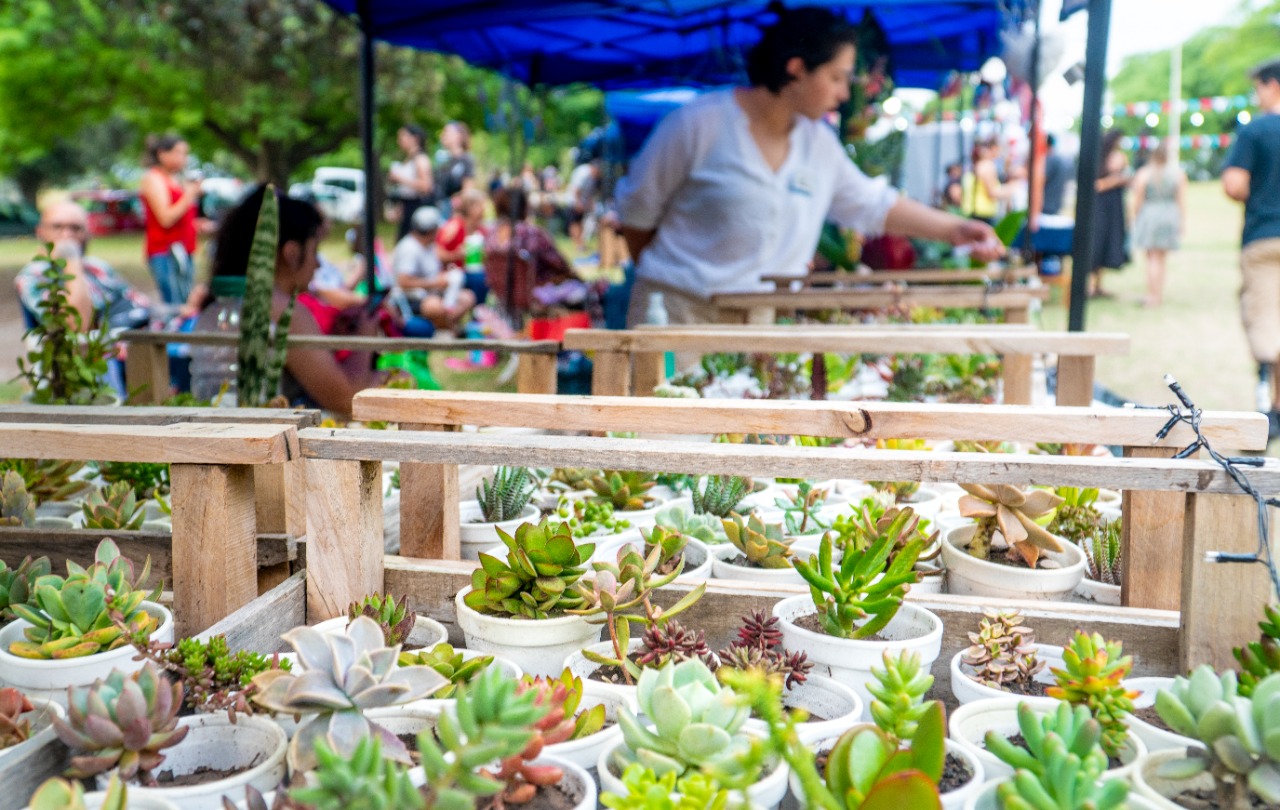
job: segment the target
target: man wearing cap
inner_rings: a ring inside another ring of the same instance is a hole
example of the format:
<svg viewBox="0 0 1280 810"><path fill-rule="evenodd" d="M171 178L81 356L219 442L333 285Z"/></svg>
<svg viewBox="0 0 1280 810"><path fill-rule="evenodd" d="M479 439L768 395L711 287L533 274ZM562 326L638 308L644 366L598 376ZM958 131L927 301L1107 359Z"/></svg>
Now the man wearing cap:
<svg viewBox="0 0 1280 810"><path fill-rule="evenodd" d="M475 295L463 287L465 277L461 270L444 271L436 248L436 235L441 223L439 211L435 207L427 206L417 209L411 217L409 233L397 243L392 255L391 266L397 284L405 293L415 310L440 329L454 329L476 304Z"/></svg>

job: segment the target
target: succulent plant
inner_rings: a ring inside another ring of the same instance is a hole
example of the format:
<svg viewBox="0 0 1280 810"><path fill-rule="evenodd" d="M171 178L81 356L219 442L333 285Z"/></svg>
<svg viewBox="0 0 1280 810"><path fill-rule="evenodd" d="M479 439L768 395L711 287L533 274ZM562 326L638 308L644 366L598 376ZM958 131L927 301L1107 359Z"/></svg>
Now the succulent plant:
<svg viewBox="0 0 1280 810"><path fill-rule="evenodd" d="M644 528L640 530L644 543L644 556L648 555L656 549L661 560L655 574L666 575L675 571L678 565L682 571L685 564L684 553L689 537L673 529L656 524L653 528Z"/></svg>
<svg viewBox="0 0 1280 810"><path fill-rule="evenodd" d="M787 689L803 683L814 664L808 660L805 651L788 651L782 644L782 634L778 627L779 619L762 610L756 610L741 618L742 623L738 631L738 637L726 648L718 653L722 666L740 669L760 669L769 674L782 675Z"/></svg>
<svg viewBox="0 0 1280 810"><path fill-rule="evenodd" d="M289 791L289 799L308 805L315 810L345 810L356 806L365 810L419 810L427 804L410 778L406 769L395 761L383 756L381 740L375 736L360 738L348 757L337 753L322 741L317 742L315 752L317 766L312 773L313 783Z"/></svg>
<svg viewBox="0 0 1280 810"><path fill-rule="evenodd" d="M873 698L869 709L874 723L892 739L900 743L914 739L922 717L930 710L930 704L923 700L935 680L922 665L919 654L904 650L895 655L886 650L883 654L883 668L872 666L873 682L867 684L867 689Z"/></svg>
<svg viewBox="0 0 1280 810"><path fill-rule="evenodd" d="M1084 540L1080 546L1085 558L1088 578L1098 582L1118 586L1122 584L1123 568L1123 557L1121 531L1121 523L1117 521L1103 522L1099 530Z"/></svg>
<svg viewBox="0 0 1280 810"><path fill-rule="evenodd" d="M751 743L741 728L750 713L732 689L717 682L716 678L702 661L691 660L657 669L645 669L636 687L639 711L655 725L652 730L641 723L627 706L620 710L618 720L625 743L613 752L613 764L620 774L631 764L638 763L660 776L670 772L680 776L692 771L712 769L745 779L750 777L741 770Z"/></svg>
<svg viewBox="0 0 1280 810"><path fill-rule="evenodd" d="M245 697L255 675L273 668L289 671L293 668L290 660L243 650L231 653L224 635L214 635L206 641L195 637L182 639L175 645L135 639L134 645L145 659L154 661L183 684L185 705L196 712L227 711L252 713L252 707Z"/></svg>
<svg viewBox="0 0 1280 810"><path fill-rule="evenodd" d="M781 524L766 524L753 514L745 518L736 514L722 521L727 540L745 557L745 564L750 567L766 569L784 569L792 566L792 549L786 540Z"/></svg>
<svg viewBox="0 0 1280 810"><path fill-rule="evenodd" d="M26 490L39 504L49 501L69 501L91 485L86 481L71 478L85 466L84 462L67 460L41 459L0 459L0 472L14 471L22 476Z"/></svg>
<svg viewBox="0 0 1280 810"><path fill-rule="evenodd" d="M476 498L479 503L485 522L500 522L519 518L536 490L536 485L528 468L499 466L491 478L485 478L476 489Z"/></svg>
<svg viewBox="0 0 1280 810"><path fill-rule="evenodd" d="M689 660L699 660L709 666L714 666L714 658L706 643L703 631L687 629L673 619L664 623L652 625L646 628L635 661L639 668L656 668Z"/></svg>
<svg viewBox="0 0 1280 810"><path fill-rule="evenodd" d="M34 526L36 501L27 491L22 476L15 472L9 471L4 473L2 482L0 482L0 526L24 526L29 527Z"/></svg>
<svg viewBox="0 0 1280 810"><path fill-rule="evenodd" d="M0 560L0 625L17 617L12 608L14 604L25 604L30 600L36 581L51 572L51 563L47 557L33 558L28 556L15 568L8 568L4 562Z"/></svg>
<svg viewBox="0 0 1280 810"><path fill-rule="evenodd" d="M578 590L572 587L586 573L586 565L595 549L594 543L576 544L566 525L543 518L539 524L523 523L512 536L499 528L498 535L508 549L506 563L484 552L479 555L480 567L472 574L472 589L463 599L467 606L482 613L532 619L544 619L583 607L585 602Z"/></svg>
<svg viewBox="0 0 1280 810"><path fill-rule="evenodd" d="M998 530L1009 548L1010 554L1018 557L1030 568L1035 568L1043 551L1061 552L1063 548L1058 539L1037 523L1036 519L1049 515L1062 501L1060 497L1045 490L1026 492L1014 486L961 484L967 494L961 497L958 505L962 516L978 518L977 529L968 547L970 555L985 559L989 554L994 532Z"/></svg>
<svg viewBox="0 0 1280 810"><path fill-rule="evenodd" d="M159 599L161 583L150 593L139 590L139 585L150 577L150 562L148 558L140 575L135 577L132 562L120 555L118 547L108 538L98 544L93 564L85 569L68 559L66 578L50 574L36 578L34 591L28 603L11 605L15 614L31 624L24 631L25 641L11 642L8 652L21 657L35 659L74 658L116 648L128 643L131 635L149 635L158 625L158 620L143 608L142 601Z"/></svg>
<svg viewBox="0 0 1280 810"><path fill-rule="evenodd" d="M1052 534L1082 546L1088 541L1096 537L1107 523L1095 505L1100 491L1094 488L1058 487L1053 492L1063 499L1056 512L1052 521L1046 528Z"/></svg>
<svg viewBox="0 0 1280 810"><path fill-rule="evenodd" d="M845 809L892 807L938 807L937 784L941 777L945 761L945 719L941 702L930 701L919 719L911 747L900 747L898 740L875 725L860 724L844 732L829 753L825 779L827 787Z"/></svg>
<svg viewBox="0 0 1280 810"><path fill-rule="evenodd" d="M1023 625L1020 612L985 610L977 633L969 632L970 645L962 654L962 662L972 668L974 679L990 687L1006 691L1010 685L1027 686L1044 667L1044 661L1038 660L1034 646L1035 640L1034 629Z"/></svg>
<svg viewBox="0 0 1280 810"><path fill-rule="evenodd" d="M128 484L142 498L150 498L167 495L170 490L170 466L165 463L131 462L94 462L92 466L98 478L108 485L122 482Z"/></svg>
<svg viewBox="0 0 1280 810"><path fill-rule="evenodd" d="M536 705L547 708L548 714L538 722L537 727L543 738L544 746L568 740L578 740L596 733L603 728L606 718L606 709L602 703L579 712L585 693L583 680L566 668L558 678L527 675L523 676L517 689L517 695L530 691L537 693ZM550 722L558 716L558 720Z"/></svg>
<svg viewBox="0 0 1280 810"><path fill-rule="evenodd" d="M719 786L714 779L700 773L690 773L678 779L675 773L671 772L659 776L636 763L627 767L620 778L626 794L602 793L600 803L611 810L727 810L732 793Z"/></svg>
<svg viewBox="0 0 1280 810"><path fill-rule="evenodd" d="M1100 634L1087 634L1078 629L1064 652L1064 669L1051 669L1057 684L1047 690L1046 695L1076 705L1085 706L1102 727L1102 746L1108 756L1118 758L1128 736L1127 715L1134 710L1133 700L1139 693L1125 689L1123 682L1132 669L1132 657L1122 655L1122 643L1105 641Z"/></svg>
<svg viewBox="0 0 1280 810"><path fill-rule="evenodd" d="M573 500L561 495L553 512L549 516L552 520L562 522L573 537L580 538L621 533L631 527L630 521L619 516L610 502L598 500Z"/></svg>
<svg viewBox="0 0 1280 810"><path fill-rule="evenodd" d="M1280 674L1269 675L1256 683L1249 697L1239 694L1235 672L1227 672L1219 676L1206 664L1191 672L1190 677L1177 677L1171 686L1157 694L1155 706L1161 719L1176 733L1198 740L1204 747L1187 747L1185 758L1167 762L1158 769L1157 775L1172 780L1189 779L1206 771L1213 777L1217 807L1249 808L1254 795L1270 806L1280 805Z"/></svg>
<svg viewBox="0 0 1280 810"><path fill-rule="evenodd" d="M322 741L343 756L351 756L360 737L379 735L385 746L385 755L402 762L409 762L405 746L398 738L366 717L364 710L404 703L423 698L447 684L447 680L427 666L397 667L398 646L385 647L382 631L374 621L361 615L349 624L344 633L326 635L310 627L295 627L281 637L297 651L301 674L270 669L255 676L253 701L270 711L307 715L293 736L287 756L294 770L308 770L316 765L314 746Z"/></svg>
<svg viewBox="0 0 1280 810"><path fill-rule="evenodd" d="M606 470L590 480L590 489L601 499L610 503L618 511L635 511L647 508L655 498L649 492L656 484L655 474L644 472Z"/></svg>
<svg viewBox="0 0 1280 810"><path fill-rule="evenodd" d="M182 684L169 681L151 661L130 675L115 670L89 687L69 687L66 719L53 718L52 723L60 740L79 754L72 757L67 775L84 778L118 768L121 778L127 780L136 778L144 785L153 783L150 773L164 761L163 749L176 745L186 737L189 727L178 725L178 714L183 702Z"/></svg>
<svg viewBox="0 0 1280 810"><path fill-rule="evenodd" d="M1249 642L1246 646L1233 648L1233 654L1242 667L1238 680L1238 689L1241 695L1250 696L1258 681L1275 672L1280 672L1280 605L1265 606L1265 620L1258 624L1262 634L1258 642ZM3 574L0 572L0 605L3 605Z"/></svg>
<svg viewBox="0 0 1280 810"><path fill-rule="evenodd" d="M578 491L589 490L592 479L602 474L602 470L579 468L558 468L553 470L547 481L547 487L554 490L571 491Z"/></svg>
<svg viewBox="0 0 1280 810"><path fill-rule="evenodd" d="M22 718L23 714L34 710L34 706L22 692L12 687L1 687L0 692L0 750L11 747L29 739L31 726L29 718Z"/></svg>
<svg viewBox="0 0 1280 810"><path fill-rule="evenodd" d="M851 547L858 551L864 551L891 526L903 507L888 505L878 497L870 497L862 500L849 516L839 516L832 524L833 539L835 546L843 550ZM896 543L889 555L887 565L891 565L898 553L914 539L919 538L924 540L926 550L933 546L933 551L921 551L916 563L932 561L941 554L941 546L936 544L937 532L928 530L930 522L914 515L898 533ZM921 576L941 576L942 570L938 568L928 570L916 569Z"/></svg>
<svg viewBox="0 0 1280 810"><path fill-rule="evenodd" d="M467 658L447 642L440 642L430 649L411 652L401 652L397 660L399 666L428 666L447 679L449 683L435 692L432 698L441 699L449 699L455 697L459 687L470 682L493 662L493 656L476 656Z"/></svg>
<svg viewBox="0 0 1280 810"><path fill-rule="evenodd" d="M382 630L386 646L396 646L404 644L409 637L416 622L416 614L407 608L407 595L403 595L398 602L393 596L382 594L372 594L364 597L363 601L351 603L347 608L349 622L360 616L365 616L376 622Z"/></svg>
<svg viewBox="0 0 1280 810"><path fill-rule="evenodd" d="M1121 779L1099 780L1109 763L1101 744L1102 728L1085 707L1059 703L1054 713L1040 718L1027 703L1020 703L1018 709L1019 728L1027 744L1026 748L1016 746L998 732L987 732L985 743L988 751L1015 769L1015 776L997 789L1002 806L1011 810L1036 810L1041 807L1056 810L1119 810L1124 807L1129 785Z"/></svg>
<svg viewBox="0 0 1280 810"><path fill-rule="evenodd" d="M709 515L719 519L727 518L736 508L743 498L752 491L752 481L746 478L724 475L709 475L698 479L691 491L694 515Z"/></svg>
<svg viewBox="0 0 1280 810"><path fill-rule="evenodd" d="M97 489L89 493L82 505L85 528L103 530L139 530L145 518L145 509L128 483L118 482L101 489Z"/></svg>
<svg viewBox="0 0 1280 810"><path fill-rule="evenodd" d="M80 783L54 777L41 784L30 800L30 810L86 810L84 791ZM110 775L107 789L99 804L94 805L99 810L124 810L128 807L127 788L117 772Z"/></svg>
<svg viewBox="0 0 1280 810"><path fill-rule="evenodd" d="M804 480L796 484L796 492L792 495L775 499L775 505L783 511L783 522L788 535L793 536L818 533L830 527L830 523L821 516L820 512L826 502L827 490L819 488L815 489L810 481Z"/></svg>
<svg viewBox="0 0 1280 810"><path fill-rule="evenodd" d="M915 535L911 523L915 513L909 508L903 508L865 551L846 550L838 566L833 561L833 539L828 535L820 541L818 555L806 561L797 560L794 567L809 586L820 624L826 633L839 638L858 639L871 637L882 630L894 617L909 586L919 579L914 567L927 542ZM911 537L886 567L886 563L904 533Z"/></svg>
<svg viewBox="0 0 1280 810"><path fill-rule="evenodd" d="M708 514L697 514L680 505L672 505L658 511L655 520L657 526L700 540L710 545L725 543L727 539L721 519Z"/></svg>

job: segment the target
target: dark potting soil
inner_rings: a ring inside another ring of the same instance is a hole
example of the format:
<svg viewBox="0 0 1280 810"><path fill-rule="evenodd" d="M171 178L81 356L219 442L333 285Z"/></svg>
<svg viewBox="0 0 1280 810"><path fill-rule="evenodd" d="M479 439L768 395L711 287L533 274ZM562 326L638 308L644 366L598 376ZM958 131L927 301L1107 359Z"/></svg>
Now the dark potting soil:
<svg viewBox="0 0 1280 810"><path fill-rule="evenodd" d="M201 767L190 773L179 774L175 775L172 770L158 771L155 776L158 785L165 788L201 785L231 777L249 770L257 765L261 758L256 758L246 766L227 769L216 769L205 767Z"/></svg>
<svg viewBox="0 0 1280 810"><path fill-rule="evenodd" d="M408 751L414 766L421 764L421 756L418 750L417 734L409 733L396 735L399 740L403 743Z"/></svg>
<svg viewBox="0 0 1280 810"><path fill-rule="evenodd" d="M1172 733L1177 733L1165 723L1158 713L1154 705L1135 709L1132 713L1133 716L1159 729Z"/></svg>
<svg viewBox="0 0 1280 810"><path fill-rule="evenodd" d="M1192 791L1185 791L1170 799L1177 805L1188 810L1231 810L1234 806L1231 800L1224 804L1218 802L1216 796L1212 790L1196 790ZM1264 810L1273 809L1275 805L1268 803L1256 795L1250 794L1250 802L1248 806L1251 810Z"/></svg>
<svg viewBox="0 0 1280 810"><path fill-rule="evenodd" d="M828 635L821 624L817 613L803 615L794 619L791 622L798 627L822 635ZM868 641L885 641L890 640L880 634L876 634L861 640Z"/></svg>
<svg viewBox="0 0 1280 810"><path fill-rule="evenodd" d="M531 801L517 806L523 810L572 810L577 804L577 800L570 794L558 785L541 787ZM483 808L491 805L495 797L478 797L475 802L476 808Z"/></svg>
<svg viewBox="0 0 1280 810"><path fill-rule="evenodd" d="M1026 569L1029 568L1021 557L1012 553L1010 549L993 549L989 550L988 561L994 563L1011 567Z"/></svg>
<svg viewBox="0 0 1280 810"><path fill-rule="evenodd" d="M939 782L939 793L947 793L958 789L969 783L974 777L973 771L967 762L951 753L946 753L942 776Z"/></svg>
<svg viewBox="0 0 1280 810"><path fill-rule="evenodd" d="M1026 696L1041 697L1046 696L1046 691L1051 685L1033 679L1029 684L1013 683L1005 684L1006 690L1012 694L1020 696Z"/></svg>

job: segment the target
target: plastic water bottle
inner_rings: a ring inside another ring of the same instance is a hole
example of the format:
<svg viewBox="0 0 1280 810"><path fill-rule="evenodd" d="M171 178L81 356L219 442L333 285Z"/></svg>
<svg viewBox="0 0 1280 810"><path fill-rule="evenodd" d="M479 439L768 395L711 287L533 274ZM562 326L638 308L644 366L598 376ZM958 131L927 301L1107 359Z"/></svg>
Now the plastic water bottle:
<svg viewBox="0 0 1280 810"><path fill-rule="evenodd" d="M477 232L467 236L464 241L464 268L466 272L471 273L483 271L484 249L484 235Z"/></svg>
<svg viewBox="0 0 1280 810"><path fill-rule="evenodd" d="M201 400L214 400L225 389L218 404L223 407L235 407L237 403L236 379L238 370L237 363L238 346L234 343L229 345L206 346L196 345L192 347L191 374L192 395ZM240 315L245 289L245 279L241 277L215 277L211 283L211 292L216 300L199 315L194 331L239 334Z"/></svg>

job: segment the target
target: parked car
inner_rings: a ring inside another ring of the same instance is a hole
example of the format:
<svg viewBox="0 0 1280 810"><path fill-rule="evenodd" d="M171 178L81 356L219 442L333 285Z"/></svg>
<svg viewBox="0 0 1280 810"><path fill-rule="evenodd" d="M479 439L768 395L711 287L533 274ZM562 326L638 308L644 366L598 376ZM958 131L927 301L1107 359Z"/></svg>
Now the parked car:
<svg viewBox="0 0 1280 810"><path fill-rule="evenodd" d="M4 199L0 199L0 237L23 236L28 236L32 235L39 220L39 214L33 206L24 201Z"/></svg>
<svg viewBox="0 0 1280 810"><path fill-rule="evenodd" d="M88 225L90 234L96 236L120 233L142 232L145 226L141 202L138 192L122 190L94 190L73 192L70 198L85 208L88 214Z"/></svg>
<svg viewBox="0 0 1280 810"><path fill-rule="evenodd" d="M330 219L346 223L358 223L364 211L365 177L363 170L337 167L321 167L316 170L311 182L294 183L289 190L290 195L313 203Z"/></svg>

